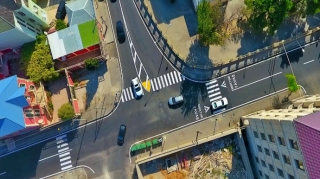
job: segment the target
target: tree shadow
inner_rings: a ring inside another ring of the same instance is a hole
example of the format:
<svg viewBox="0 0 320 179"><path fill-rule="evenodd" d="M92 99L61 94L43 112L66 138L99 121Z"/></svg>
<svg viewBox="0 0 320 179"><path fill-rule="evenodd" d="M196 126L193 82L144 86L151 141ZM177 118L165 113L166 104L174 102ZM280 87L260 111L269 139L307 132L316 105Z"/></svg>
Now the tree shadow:
<svg viewBox="0 0 320 179"><path fill-rule="evenodd" d="M157 24L165 23L166 24L170 24L170 21L174 19L179 17L184 16L185 21L188 31L190 37L191 37L197 34L197 17L191 0L177 0L173 3L172 4L170 0L160 0L162 1L156 0L150 0L152 10Z"/></svg>
<svg viewBox="0 0 320 179"><path fill-rule="evenodd" d="M184 100L184 102L181 108L181 113L185 115L183 116L188 116L193 109L199 104L199 99L203 101L207 98L208 95L205 83L196 83L192 81L190 81L186 79L186 80L183 81L180 87L180 92L182 96L183 94Z"/></svg>
<svg viewBox="0 0 320 179"><path fill-rule="evenodd" d="M281 55L281 60L282 58L280 66L282 69L287 68L288 68L288 65L289 67L291 62L292 63L298 63L300 59L303 55L304 52L303 52L301 48L299 49L298 49L294 51L290 52L286 55L286 54ZM287 56L288 54L288 58ZM290 63L288 62L290 61Z"/></svg>
<svg viewBox="0 0 320 179"><path fill-rule="evenodd" d="M319 26L320 24L320 13L317 14L312 16L308 15L306 18L306 21L309 27L309 29L312 29Z"/></svg>
<svg viewBox="0 0 320 179"><path fill-rule="evenodd" d="M192 67L195 66L207 67L211 67L214 65L209 57L209 47L207 46L203 46L201 45L199 40L195 39L189 49L189 53L186 59L186 64L187 64Z"/></svg>

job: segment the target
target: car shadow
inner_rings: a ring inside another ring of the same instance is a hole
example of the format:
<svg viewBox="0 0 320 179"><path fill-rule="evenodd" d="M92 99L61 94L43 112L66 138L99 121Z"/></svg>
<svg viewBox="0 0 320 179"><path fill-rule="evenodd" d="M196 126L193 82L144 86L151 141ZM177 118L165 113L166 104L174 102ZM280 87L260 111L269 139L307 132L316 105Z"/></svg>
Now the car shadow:
<svg viewBox="0 0 320 179"><path fill-rule="evenodd" d="M167 104L170 110L171 109L177 109L182 107L184 103L183 101L182 103L181 103L174 105L170 105L168 102Z"/></svg>

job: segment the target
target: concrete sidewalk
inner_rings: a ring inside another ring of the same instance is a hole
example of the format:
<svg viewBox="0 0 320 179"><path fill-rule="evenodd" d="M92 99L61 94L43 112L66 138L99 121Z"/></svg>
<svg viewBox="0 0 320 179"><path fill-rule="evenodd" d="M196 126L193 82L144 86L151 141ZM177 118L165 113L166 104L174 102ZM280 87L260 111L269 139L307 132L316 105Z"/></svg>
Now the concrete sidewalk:
<svg viewBox="0 0 320 179"><path fill-rule="evenodd" d="M69 170L65 171L52 176L43 178L44 179L88 179L87 173L86 172L84 168L75 168L77 169Z"/></svg>
<svg viewBox="0 0 320 179"><path fill-rule="evenodd" d="M161 146L139 154L132 156L132 161L137 164L145 163L154 159L162 157L193 146L203 143L237 132L241 116L260 110L264 109L268 110L274 108L275 102L280 101L281 102L284 97L288 96L289 92L285 91L285 92L278 93L261 100L228 112L224 113L218 115L195 124L180 128L175 129L162 134L150 138L145 140L145 141L159 137L163 137L163 141ZM299 92L289 95L289 101L300 97ZM303 94L302 90L300 94Z"/></svg>
<svg viewBox="0 0 320 179"><path fill-rule="evenodd" d="M101 41L100 46L101 51L106 61L106 68L106 72L102 75L103 79L98 85L97 89L93 89L95 92L92 101L86 111L82 114L81 118L83 119L94 120L105 116L111 113L115 109L119 102L122 88L122 75L115 42L114 40L114 36L111 25L111 22L108 11L107 2L103 1L94 0L93 3L99 31L100 41ZM82 121L83 123L87 121Z"/></svg>

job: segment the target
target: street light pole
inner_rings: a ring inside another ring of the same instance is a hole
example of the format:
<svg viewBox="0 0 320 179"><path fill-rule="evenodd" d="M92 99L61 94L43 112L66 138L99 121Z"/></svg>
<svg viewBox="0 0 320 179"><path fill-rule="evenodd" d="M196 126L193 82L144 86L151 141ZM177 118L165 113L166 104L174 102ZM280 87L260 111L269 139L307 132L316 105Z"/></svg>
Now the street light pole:
<svg viewBox="0 0 320 179"><path fill-rule="evenodd" d="M156 43L162 38L164 37L162 36L166 33L171 26L171 25L170 23L166 30L162 35L161 37L160 37L155 41L153 42Z"/></svg>
<svg viewBox="0 0 320 179"><path fill-rule="evenodd" d="M297 31L298 25L296 25L296 27L294 31L295 35L295 39L296 41L299 45L303 52L305 52L305 51L299 42L298 43L297 36Z"/></svg>

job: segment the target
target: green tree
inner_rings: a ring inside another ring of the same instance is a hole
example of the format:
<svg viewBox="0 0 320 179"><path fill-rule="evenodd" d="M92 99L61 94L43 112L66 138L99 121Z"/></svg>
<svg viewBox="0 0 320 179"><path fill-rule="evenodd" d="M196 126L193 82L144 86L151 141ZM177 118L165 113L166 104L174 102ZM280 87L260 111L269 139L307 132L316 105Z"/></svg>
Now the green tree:
<svg viewBox="0 0 320 179"><path fill-rule="evenodd" d="M88 71L93 71L99 67L99 61L96 59L89 59L85 60L85 65L86 69L90 70Z"/></svg>
<svg viewBox="0 0 320 179"><path fill-rule="evenodd" d="M65 103L65 105L64 103L58 111L58 117L62 119L63 120L69 120L75 116L74 110L72 105L69 103Z"/></svg>
<svg viewBox="0 0 320 179"><path fill-rule="evenodd" d="M46 36L44 35L38 35L37 38L35 42L28 43L24 44L22 48L21 59L22 68L26 71L26 75L29 76L31 80L37 83L41 81L49 81L53 80L59 76L59 73L55 71L54 67L54 63L51 54L49 47L46 43Z"/></svg>
<svg viewBox="0 0 320 179"><path fill-rule="evenodd" d="M306 13L309 15L314 15L320 12L320 0L308 0L307 3L307 8Z"/></svg>
<svg viewBox="0 0 320 179"><path fill-rule="evenodd" d="M290 12L293 7L293 3L292 0L245 0L245 5L246 5L250 15L248 20L249 24L253 30L260 32L261 32L266 28L267 32L271 34L275 34L274 33L277 29L289 15Z"/></svg>
<svg viewBox="0 0 320 179"><path fill-rule="evenodd" d="M65 20L57 19L56 22L55 28L57 31L67 28L67 24L63 21Z"/></svg>
<svg viewBox="0 0 320 179"><path fill-rule="evenodd" d="M222 13L220 7L220 2L213 6L211 6L209 1L205 0L202 0L199 4L197 8L198 31L200 42L204 45L211 45L209 44L221 45L224 43L224 39L219 27L220 27L222 18Z"/></svg>
<svg viewBox="0 0 320 179"><path fill-rule="evenodd" d="M293 74L286 74L285 77L287 78L288 90L291 92L295 92L299 90L300 88L297 83L296 78Z"/></svg>

